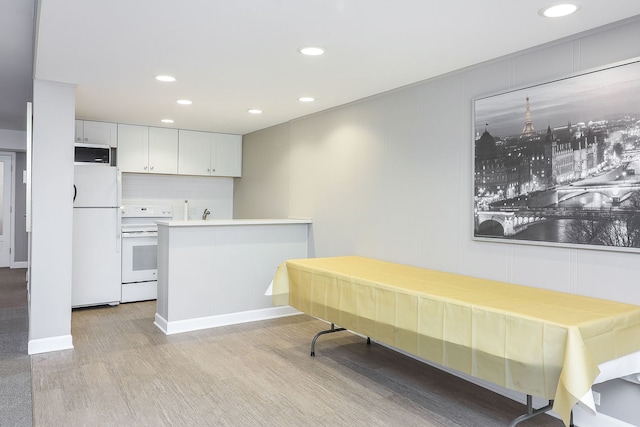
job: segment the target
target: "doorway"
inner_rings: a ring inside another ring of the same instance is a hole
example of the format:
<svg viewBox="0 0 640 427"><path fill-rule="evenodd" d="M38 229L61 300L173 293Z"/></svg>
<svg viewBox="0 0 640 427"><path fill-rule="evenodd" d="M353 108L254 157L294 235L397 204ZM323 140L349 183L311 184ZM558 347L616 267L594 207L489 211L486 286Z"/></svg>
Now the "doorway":
<svg viewBox="0 0 640 427"><path fill-rule="evenodd" d="M6 154L0 154L0 267L9 267L11 263L12 259L12 210L13 176L12 172L13 168L13 156Z"/></svg>

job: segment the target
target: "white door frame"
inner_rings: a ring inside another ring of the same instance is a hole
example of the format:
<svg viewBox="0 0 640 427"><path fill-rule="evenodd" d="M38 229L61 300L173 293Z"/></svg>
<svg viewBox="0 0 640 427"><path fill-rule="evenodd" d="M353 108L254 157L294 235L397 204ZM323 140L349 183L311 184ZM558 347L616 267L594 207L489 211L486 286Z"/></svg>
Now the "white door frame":
<svg viewBox="0 0 640 427"><path fill-rule="evenodd" d="M15 187L17 170L15 166L16 162L16 152L10 152L0 151L0 155L6 156L10 157L10 166L11 170L9 183L3 183L4 189L10 191L10 213L8 235L10 251L10 257L9 268L22 268L24 263L15 263L15 241L14 237L15 233Z"/></svg>

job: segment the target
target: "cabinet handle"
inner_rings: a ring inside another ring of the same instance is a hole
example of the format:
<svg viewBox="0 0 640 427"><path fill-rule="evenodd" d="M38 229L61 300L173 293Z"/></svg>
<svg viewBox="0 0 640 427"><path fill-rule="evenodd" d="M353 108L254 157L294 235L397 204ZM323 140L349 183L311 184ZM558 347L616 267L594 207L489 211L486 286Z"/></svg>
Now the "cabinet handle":
<svg viewBox="0 0 640 427"><path fill-rule="evenodd" d="M88 140L88 137L85 137L84 140L86 142L88 142L89 138Z"/></svg>
<svg viewBox="0 0 640 427"><path fill-rule="evenodd" d="M150 170L154 170L154 167L152 166L151 165Z"/></svg>
<svg viewBox="0 0 640 427"><path fill-rule="evenodd" d="M146 166L145 165L143 169L146 170L147 170L148 167Z"/></svg>
<svg viewBox="0 0 640 427"><path fill-rule="evenodd" d="M211 169L207 168L207 172L210 172L210 170Z"/></svg>

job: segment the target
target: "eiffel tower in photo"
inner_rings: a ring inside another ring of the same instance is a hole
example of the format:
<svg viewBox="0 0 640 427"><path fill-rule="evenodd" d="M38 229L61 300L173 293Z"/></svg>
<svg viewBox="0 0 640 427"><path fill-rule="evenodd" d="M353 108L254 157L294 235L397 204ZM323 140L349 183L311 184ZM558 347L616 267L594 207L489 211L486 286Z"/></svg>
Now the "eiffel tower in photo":
<svg viewBox="0 0 640 427"><path fill-rule="evenodd" d="M521 134L521 137L529 137L535 135L535 131L532 124L531 114L530 109L529 98L527 95L526 100L525 125Z"/></svg>

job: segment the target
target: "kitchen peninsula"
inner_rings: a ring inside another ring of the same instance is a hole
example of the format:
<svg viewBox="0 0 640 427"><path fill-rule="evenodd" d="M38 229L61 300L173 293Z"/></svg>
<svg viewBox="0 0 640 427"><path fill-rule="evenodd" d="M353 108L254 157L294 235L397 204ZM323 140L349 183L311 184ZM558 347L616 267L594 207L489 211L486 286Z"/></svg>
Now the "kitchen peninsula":
<svg viewBox="0 0 640 427"><path fill-rule="evenodd" d="M308 241L311 219L229 219L224 220L170 221L158 221L158 289L155 325L167 335L225 325L278 317L298 313L290 307L273 307L270 295L265 297L265 292L279 264L291 258L306 258L308 254Z"/></svg>

